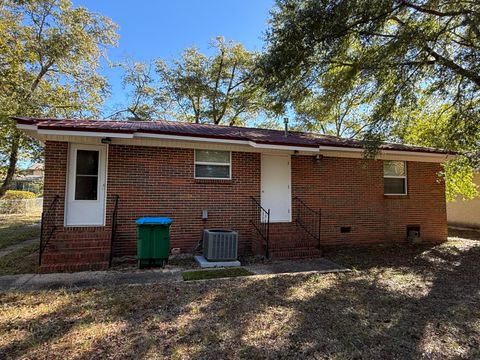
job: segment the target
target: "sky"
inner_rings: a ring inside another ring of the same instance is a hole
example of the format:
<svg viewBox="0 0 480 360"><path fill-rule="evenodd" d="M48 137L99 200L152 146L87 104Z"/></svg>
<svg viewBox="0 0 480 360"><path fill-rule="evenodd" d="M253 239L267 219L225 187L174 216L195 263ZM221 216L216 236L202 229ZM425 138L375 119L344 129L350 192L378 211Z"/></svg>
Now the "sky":
<svg viewBox="0 0 480 360"><path fill-rule="evenodd" d="M168 61L179 57L183 49L193 46L197 47L203 52L208 52L210 40L218 36L224 36L226 40L231 40L241 43L250 51L261 51L263 46L262 37L267 28L267 22L274 0L140 0L133 1L121 0L73 0L74 6L81 6L111 18L119 27L119 43L117 48L113 48L108 51L109 60L113 62L119 62L127 58L144 61L162 58ZM125 102L126 96L121 84L121 71L117 69L111 69L104 60L100 73L106 76L111 86L112 95L105 104L105 115L117 105Z"/></svg>

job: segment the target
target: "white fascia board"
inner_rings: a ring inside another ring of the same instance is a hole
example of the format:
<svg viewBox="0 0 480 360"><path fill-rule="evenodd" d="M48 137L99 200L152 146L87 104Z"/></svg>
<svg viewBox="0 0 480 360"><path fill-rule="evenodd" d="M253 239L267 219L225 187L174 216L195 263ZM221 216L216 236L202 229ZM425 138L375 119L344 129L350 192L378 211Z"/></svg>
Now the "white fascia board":
<svg viewBox="0 0 480 360"><path fill-rule="evenodd" d="M310 152L319 153L319 148L317 147L292 146L288 145L280 145L264 144L260 143L250 142L250 146L261 149L283 150L295 150L305 152Z"/></svg>
<svg viewBox="0 0 480 360"><path fill-rule="evenodd" d="M161 134L150 133L136 132L133 137L144 138L148 138L161 139L172 140L189 141L210 142L217 143L234 144L248 145L251 143L246 140L233 140L213 138L198 137L177 135Z"/></svg>
<svg viewBox="0 0 480 360"><path fill-rule="evenodd" d="M264 144L260 144L253 141L245 140L226 139L214 138L201 137L187 136L178 135L160 134L148 133L136 132L134 137L163 139L172 140L189 141L206 142L227 144L248 145L254 148L260 149L283 150L295 151L294 150L313 152L318 153L319 151L318 147L312 148L305 147L301 146L281 145Z"/></svg>
<svg viewBox="0 0 480 360"><path fill-rule="evenodd" d="M133 134L125 133L114 133L104 132L82 131L56 130L42 129L38 129L38 134L47 135L51 135L74 136L98 137L104 138L106 137L117 138L133 138Z"/></svg>
<svg viewBox="0 0 480 360"><path fill-rule="evenodd" d="M449 160L457 156L450 154L437 153L421 152L412 151L390 150L380 150L378 154L379 156L386 155L384 156L392 155L410 157L429 158L441 160ZM320 146L320 151L350 152L351 153L363 153L365 149L361 148L349 148L329 146Z"/></svg>
<svg viewBox="0 0 480 360"><path fill-rule="evenodd" d="M36 125L20 124L16 124L16 126L18 129L25 130L32 130L36 131L37 130L37 126Z"/></svg>
<svg viewBox="0 0 480 360"><path fill-rule="evenodd" d="M409 151L389 150L384 150L380 151L380 154L398 155L413 156L426 157L437 158L442 158L447 159L445 158L450 157L453 155L442 153L421 152Z"/></svg>

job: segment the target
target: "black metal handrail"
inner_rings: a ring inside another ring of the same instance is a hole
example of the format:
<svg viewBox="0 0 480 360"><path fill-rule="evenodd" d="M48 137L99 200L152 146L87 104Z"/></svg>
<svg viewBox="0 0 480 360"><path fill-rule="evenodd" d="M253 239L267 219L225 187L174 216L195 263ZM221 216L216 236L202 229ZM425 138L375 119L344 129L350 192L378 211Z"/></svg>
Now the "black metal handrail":
<svg viewBox="0 0 480 360"><path fill-rule="evenodd" d="M321 229L321 209L315 210L310 207L303 201L299 197L294 197L294 200L298 205L295 210L295 221L297 225L303 228L305 232L317 241L317 248L320 249L320 245L321 241L320 239Z"/></svg>
<svg viewBox="0 0 480 360"><path fill-rule="evenodd" d="M113 246L117 228L117 219L118 209L119 199L119 195L115 195L114 210L113 209L112 220L111 238L110 247L109 267L111 267L113 258Z"/></svg>
<svg viewBox="0 0 480 360"><path fill-rule="evenodd" d="M270 209L266 210L262 207L259 201L252 196L251 195L252 207L251 219L250 221L253 226L265 242L266 248L266 258L269 259L269 238L270 216Z"/></svg>
<svg viewBox="0 0 480 360"><path fill-rule="evenodd" d="M42 256L45 250L57 227L56 224L56 208L59 199L59 195L55 195L52 201L45 211L42 212L41 223L40 237L39 256L39 267L42 261Z"/></svg>

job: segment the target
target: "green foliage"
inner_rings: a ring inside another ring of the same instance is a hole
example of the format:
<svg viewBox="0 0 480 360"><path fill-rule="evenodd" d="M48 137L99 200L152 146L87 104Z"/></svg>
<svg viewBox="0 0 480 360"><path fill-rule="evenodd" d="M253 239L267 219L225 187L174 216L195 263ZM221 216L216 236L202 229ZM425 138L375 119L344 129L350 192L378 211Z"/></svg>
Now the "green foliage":
<svg viewBox="0 0 480 360"><path fill-rule="evenodd" d="M479 153L480 139L480 3L471 1L369 0L278 0L270 21L271 27L267 35L267 53L258 61L265 87L276 104L275 109L280 112L288 104L293 104L305 128L334 134L363 137L367 156L374 156L381 140L390 140L412 144L438 147L459 152L463 157L445 165L447 196L450 200L458 194L469 199L478 193L472 181L472 164L466 155Z"/></svg>
<svg viewBox="0 0 480 360"><path fill-rule="evenodd" d="M448 148L460 152L457 158L446 163L442 175L445 179L447 200L452 201L458 197L465 199L470 199L476 196L480 195L476 185L473 181L474 171L478 166L478 159L471 154L475 154L475 145L471 146L461 137L456 137L452 138L450 132L454 131L451 127L450 119L454 110L449 106L441 102L437 102L436 99L428 96L422 96L418 101L418 106L410 109L402 109L394 114L398 120L396 126L392 131L392 135L403 143L440 148ZM462 129L456 129L457 132Z"/></svg>
<svg viewBox="0 0 480 360"><path fill-rule="evenodd" d="M368 106L356 109L355 113L368 120L364 133L381 138L391 138L391 132L398 124L396 113L417 108L420 97L432 98L449 108L444 146L451 149L460 144L467 147L478 146L480 118L479 108L480 94L480 59L477 52L480 47L480 2L447 0L442 2L433 1L359 0L278 0L270 20L271 28L267 34L267 52L259 63L265 86L276 103L276 111L281 111L286 104L299 102L314 89L320 89L320 106L328 99L347 99L352 96L358 83L364 84L368 94L374 93L375 97L368 100Z"/></svg>
<svg viewBox="0 0 480 360"><path fill-rule="evenodd" d="M100 58L105 55L106 48L116 44L116 26L109 18L87 11L84 7L73 8L69 0L37 0L23 1L5 0L0 5L0 167L7 168L0 195L7 189L13 177L18 158L28 156L35 158L41 156L41 148L38 143L19 132L10 117L15 115L41 117L83 117L97 114L104 97L108 91L106 80L97 74Z"/></svg>
<svg viewBox="0 0 480 360"><path fill-rule="evenodd" d="M12 200L29 199L33 199L37 197L38 196L34 193L29 191L13 190L7 190L5 194L1 199L4 200Z"/></svg>
<svg viewBox="0 0 480 360"><path fill-rule="evenodd" d="M179 59L175 60L170 64L160 58L149 64L128 61L120 65L124 70L124 87L130 90L131 100L127 107L112 114L114 118L124 118L136 120L149 119L160 117L199 123L208 123L232 125L242 125L247 118L255 118L260 111L265 111L265 105L260 87L253 82L251 77L257 55L250 53L240 44L226 41L220 37L212 43L213 55L209 56L202 54L195 48L189 48L184 51Z"/></svg>
<svg viewBox="0 0 480 360"><path fill-rule="evenodd" d="M334 135L341 137L361 137L365 129L371 124L368 115L368 110L375 98L375 93L372 86L366 81L362 79L358 79L349 83L349 91L336 91L326 94L323 90L324 87L335 87L331 82L335 81L340 71L339 69L332 69L321 76L317 79L316 84L306 91L304 96L294 102L294 108L298 116L296 117L301 129L308 131Z"/></svg>
<svg viewBox="0 0 480 360"><path fill-rule="evenodd" d="M458 159L447 162L444 166L443 175L446 181L446 195L447 201L453 201L458 198L466 200L471 199L480 195L478 187L474 182L474 176L475 170L468 158L460 157Z"/></svg>

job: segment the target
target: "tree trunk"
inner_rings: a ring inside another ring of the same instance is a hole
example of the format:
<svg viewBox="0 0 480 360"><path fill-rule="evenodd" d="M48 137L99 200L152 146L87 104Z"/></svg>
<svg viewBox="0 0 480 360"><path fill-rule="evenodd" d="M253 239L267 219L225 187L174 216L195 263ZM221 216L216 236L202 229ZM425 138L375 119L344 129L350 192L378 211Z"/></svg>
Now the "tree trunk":
<svg viewBox="0 0 480 360"><path fill-rule="evenodd" d="M10 187L15 173L18 158L18 154L20 139L20 135L17 129L15 129L14 136L13 134L11 147L7 173L5 178L0 189L0 199Z"/></svg>
<svg viewBox="0 0 480 360"><path fill-rule="evenodd" d="M14 132L12 138L12 144L10 150L10 154L7 172L6 176L0 188L0 197L2 197L10 187L15 173L18 159L18 153L20 145L20 139L21 135L14 121L13 126ZM30 92L28 93L23 101L24 105L28 103L43 77L49 70L54 63L54 60L49 60L46 65L42 65L40 71L31 85Z"/></svg>

